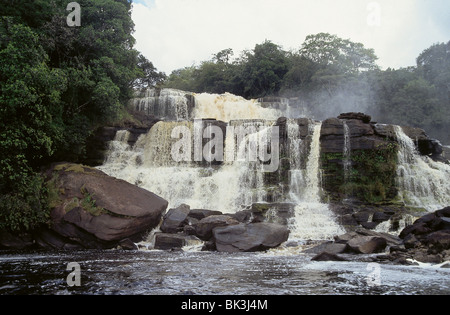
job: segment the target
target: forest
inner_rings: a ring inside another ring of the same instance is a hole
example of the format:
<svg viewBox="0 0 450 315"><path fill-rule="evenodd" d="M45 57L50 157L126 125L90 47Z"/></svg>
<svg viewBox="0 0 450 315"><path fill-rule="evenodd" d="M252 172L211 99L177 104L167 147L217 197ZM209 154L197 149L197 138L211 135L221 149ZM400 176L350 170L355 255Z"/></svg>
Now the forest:
<svg viewBox="0 0 450 315"><path fill-rule="evenodd" d="M424 50L417 60L417 65L409 68L381 70L376 64L377 58L375 52L361 44L326 33L308 36L297 51L288 51L268 40L235 57L232 49L225 49L213 55L211 59L196 65L177 70L169 75L159 72L152 62L135 49L134 26L131 16L132 0L77 0L83 10L82 26L72 27L67 24L67 0L43 0L27 1L1 0L0 32L0 228L14 231L29 230L49 220L48 189L40 172L42 167L56 161L81 162L85 156L87 140L94 130L128 117L127 105L135 90L154 86L175 88L195 92L223 93L228 92L248 98L271 96L297 97L312 116L318 119L326 118L331 109L344 111L351 108L366 112L381 122L408 125L424 128L432 136L446 143L450 143L448 128L450 124L450 43L438 43Z"/></svg>

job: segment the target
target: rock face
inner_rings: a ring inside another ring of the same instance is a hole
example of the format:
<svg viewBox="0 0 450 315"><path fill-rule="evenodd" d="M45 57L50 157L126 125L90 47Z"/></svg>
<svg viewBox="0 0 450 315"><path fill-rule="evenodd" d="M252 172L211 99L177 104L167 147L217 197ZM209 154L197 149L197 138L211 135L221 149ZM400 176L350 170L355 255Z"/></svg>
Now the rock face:
<svg viewBox="0 0 450 315"><path fill-rule="evenodd" d="M362 113L345 113L336 118L330 118L322 121L321 139L321 167L323 171L323 187L332 202L339 202L343 200L354 199L365 204L384 203L392 202L397 196L396 178L397 174L397 155L398 141L393 125L378 124L371 121L371 117ZM429 156L434 159L440 161L444 159L441 155L443 151L441 144L437 141L428 137L423 129L409 127L401 127L406 135L413 139L420 154Z"/></svg>
<svg viewBox="0 0 450 315"><path fill-rule="evenodd" d="M98 170L76 164L55 164L47 172L48 184L51 194L51 222L49 230L39 235L38 242L42 247L63 248L70 246L78 246L82 248L113 248L121 241L128 238L132 240L141 240L143 234L158 226L162 216L168 205L167 201L150 192L121 180L110 177Z"/></svg>
<svg viewBox="0 0 450 315"><path fill-rule="evenodd" d="M248 252L265 250L277 247L288 239L289 231L286 227L275 224L262 222L264 223L242 224L215 228L213 231L217 250L224 252Z"/></svg>

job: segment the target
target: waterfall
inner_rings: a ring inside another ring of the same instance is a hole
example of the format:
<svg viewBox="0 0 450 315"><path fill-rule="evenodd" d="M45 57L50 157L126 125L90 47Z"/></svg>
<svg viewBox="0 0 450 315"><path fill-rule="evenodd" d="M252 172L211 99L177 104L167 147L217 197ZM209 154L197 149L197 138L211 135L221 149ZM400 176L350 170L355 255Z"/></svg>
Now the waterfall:
<svg viewBox="0 0 450 315"><path fill-rule="evenodd" d="M320 150L320 139L321 123L314 125L314 131L312 139L311 147L307 162L304 178L300 182L303 186L300 195L296 197L297 204L295 208L295 215L291 222L291 239L307 239L318 240L331 239L335 236L346 232L336 222L333 214L327 204L321 203L320 192L320 170L319 166ZM299 188L295 187L299 183L293 180L290 184L295 186L290 188L298 192Z"/></svg>
<svg viewBox="0 0 450 315"><path fill-rule="evenodd" d="M403 129L399 126L395 126L394 128L399 146L398 155L397 182L400 199L408 206L423 208L429 211L438 210L450 205L450 166L446 164L434 161L430 158L426 156L422 156L418 153L413 140L404 133Z"/></svg>
<svg viewBox="0 0 450 315"><path fill-rule="evenodd" d="M149 115L151 115L169 120L181 121L190 119L191 108L195 106L192 93L185 92L180 90L172 89L163 89L159 90L155 89L148 89L143 92L139 93L136 98L131 100L132 105L135 110L145 112Z"/></svg>
<svg viewBox="0 0 450 315"><path fill-rule="evenodd" d="M242 97L227 93L221 95L215 94L201 93L203 94L195 94L195 104L194 117L200 119L209 119L211 118L227 122L233 120L256 119L275 120L282 115L280 111L272 108L263 108L257 100L247 100Z"/></svg>
<svg viewBox="0 0 450 315"><path fill-rule="evenodd" d="M346 183L348 182L351 169L351 147L350 130L346 122L347 121L343 121L344 133L344 146L343 155L344 175L344 182Z"/></svg>
<svg viewBox="0 0 450 315"><path fill-rule="evenodd" d="M109 175L122 179L148 190L169 201L169 208L177 207L181 204L188 204L191 208L217 210L227 213L233 213L250 207L255 203L281 202L295 204L295 217L290 219L291 239L328 239L344 231L335 223L333 215L328 206L320 202L320 170L319 165L321 124L309 123L308 141L302 141L299 123L294 119L288 119L286 123L287 142L282 144L287 147L287 156L279 157L279 146L280 135L273 136L273 130L278 130L277 120L281 113L277 110L263 107L256 101L251 101L229 94L218 95L205 93L192 95L195 99L195 107L192 112L194 120L177 119L170 121L161 121L154 125L147 134L141 135L132 148L128 143L129 131L119 131L111 143L104 165L98 167ZM213 125L222 126L224 139L222 144L223 160L213 163L197 156L203 151L197 149L198 144L203 148L212 135L206 128ZM173 104L184 104L185 92L161 90L159 94L150 94L135 104L143 110L156 107L165 102L171 106L170 112L182 107ZM286 184L280 185L282 171L277 163L272 171L267 171L268 164L281 158L290 160ZM173 154L180 154L183 159L175 159ZM178 131L187 131L185 135L180 135ZM164 95L171 95L164 101ZM179 143L187 145L178 147ZM274 139L278 141L272 146Z"/></svg>

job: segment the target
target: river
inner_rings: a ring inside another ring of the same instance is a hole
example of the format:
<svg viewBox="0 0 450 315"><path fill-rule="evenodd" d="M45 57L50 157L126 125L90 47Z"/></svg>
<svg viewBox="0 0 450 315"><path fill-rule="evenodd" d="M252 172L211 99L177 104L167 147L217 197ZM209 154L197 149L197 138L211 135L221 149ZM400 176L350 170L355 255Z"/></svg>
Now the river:
<svg viewBox="0 0 450 315"><path fill-rule="evenodd" d="M7 252L0 253L0 295L67 295L72 294L95 295L279 295L428 295L450 295L450 269L419 266L381 265L363 262L317 262L311 261L312 254L292 253L284 248L263 253L238 253L234 254L196 251L121 251L115 250L97 251L47 252L19 253ZM67 279L72 279L74 269L67 268L72 261L80 265L80 286L69 287Z"/></svg>

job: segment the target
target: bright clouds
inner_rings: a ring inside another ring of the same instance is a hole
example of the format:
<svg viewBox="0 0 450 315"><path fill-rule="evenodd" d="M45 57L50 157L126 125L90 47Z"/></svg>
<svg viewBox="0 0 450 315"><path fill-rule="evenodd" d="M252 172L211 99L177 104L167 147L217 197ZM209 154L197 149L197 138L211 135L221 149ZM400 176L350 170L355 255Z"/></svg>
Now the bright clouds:
<svg viewBox="0 0 450 315"><path fill-rule="evenodd" d="M232 48L237 56L243 49L251 49L266 39L270 40L286 49L298 49L307 35L326 32L363 43L369 48L373 48L380 59L378 63L382 68L415 65L415 59L424 49L437 42L450 41L447 16L441 12L450 12L450 3L446 0L380 0L376 1L364 0L183 0L139 0L134 3L133 16L136 31L134 35L137 41L136 48L144 54L161 71L169 73L173 70L210 59L214 53L226 48ZM367 20L375 14L380 8L380 25L372 25ZM377 5L369 6L370 2Z"/></svg>

